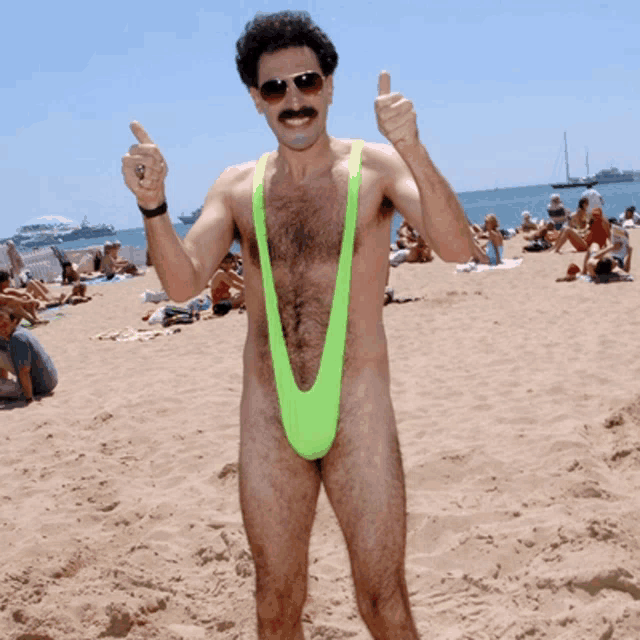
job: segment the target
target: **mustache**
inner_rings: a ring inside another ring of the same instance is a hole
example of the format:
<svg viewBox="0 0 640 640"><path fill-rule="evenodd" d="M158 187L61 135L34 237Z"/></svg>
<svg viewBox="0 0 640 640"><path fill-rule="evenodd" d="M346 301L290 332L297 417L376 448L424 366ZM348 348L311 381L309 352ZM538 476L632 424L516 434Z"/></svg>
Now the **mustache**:
<svg viewBox="0 0 640 640"><path fill-rule="evenodd" d="M297 111L289 110L284 110L279 116L279 120L284 121L291 118L300 117L313 117L317 115L317 111L313 108L309 106L306 106Z"/></svg>

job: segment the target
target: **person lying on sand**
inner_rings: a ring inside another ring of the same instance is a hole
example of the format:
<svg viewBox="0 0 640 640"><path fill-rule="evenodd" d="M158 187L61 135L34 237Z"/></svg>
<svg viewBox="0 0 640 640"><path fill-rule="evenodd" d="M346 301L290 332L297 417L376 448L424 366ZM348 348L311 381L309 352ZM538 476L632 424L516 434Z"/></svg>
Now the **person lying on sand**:
<svg viewBox="0 0 640 640"><path fill-rule="evenodd" d="M21 319L26 320L32 324L45 324L49 322L45 320L40 320L37 316L37 310L41 308L42 303L31 295L20 290L9 288L9 275L7 271L0 270L0 306L6 308L15 314Z"/></svg>
<svg viewBox="0 0 640 640"><path fill-rule="evenodd" d="M29 403L41 395L48 394L58 385L58 374L53 362L40 343L31 332L18 326L20 321L19 317L5 309L0 309L0 398L11 399L18 399L22 397ZM8 373L15 375L17 380L9 379Z"/></svg>
<svg viewBox="0 0 640 640"><path fill-rule="evenodd" d="M59 305L64 297L64 293L55 294L39 280L30 280L27 284L25 290L10 287L10 274L5 270L0 270L0 292L4 295L9 295L19 299L27 303L27 308L32 307L36 310L47 307L55 306Z"/></svg>
<svg viewBox="0 0 640 640"><path fill-rule="evenodd" d="M613 273L622 272L629 273L631 264L632 248L628 248L624 261L619 257L619 253L614 248L614 244L602 249L594 241L589 248L585 256L583 269L583 273L590 276L597 281L603 279L602 276L607 276Z"/></svg>

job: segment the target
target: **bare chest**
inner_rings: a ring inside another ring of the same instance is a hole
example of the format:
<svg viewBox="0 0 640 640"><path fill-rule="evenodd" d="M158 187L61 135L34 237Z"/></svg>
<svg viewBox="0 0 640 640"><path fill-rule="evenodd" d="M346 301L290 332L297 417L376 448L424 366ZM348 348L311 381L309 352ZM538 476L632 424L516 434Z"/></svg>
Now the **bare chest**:
<svg viewBox="0 0 640 640"><path fill-rule="evenodd" d="M278 302L278 311L293 372L300 389L310 388L314 380L322 353L336 285L337 265L341 254L346 215L349 175L346 163L303 184L297 184L267 172L265 178L264 201L268 251ZM363 181L359 193L353 254L352 289L357 288L360 293L376 279L372 269L367 269L363 262L373 262L375 252L385 256L388 252L390 222L393 211L393 204L383 197L381 189L364 170ZM245 268L246 301L260 362L264 365L264 377L269 380L272 376L268 345L268 333L259 255L252 210L252 186L247 185L235 199L234 214L242 245ZM354 326L350 310L345 358L345 367L349 362ZM367 273L366 284L358 280L360 273Z"/></svg>

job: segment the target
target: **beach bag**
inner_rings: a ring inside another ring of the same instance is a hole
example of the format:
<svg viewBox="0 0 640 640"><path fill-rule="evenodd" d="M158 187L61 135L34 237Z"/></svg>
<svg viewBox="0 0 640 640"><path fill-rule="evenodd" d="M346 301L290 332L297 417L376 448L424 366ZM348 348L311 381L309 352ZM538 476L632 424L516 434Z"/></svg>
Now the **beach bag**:
<svg viewBox="0 0 640 640"><path fill-rule="evenodd" d="M531 242L523 248L525 251L532 252L538 252L546 250L551 248L551 244L547 241L543 239L538 239L540 240L535 240Z"/></svg>

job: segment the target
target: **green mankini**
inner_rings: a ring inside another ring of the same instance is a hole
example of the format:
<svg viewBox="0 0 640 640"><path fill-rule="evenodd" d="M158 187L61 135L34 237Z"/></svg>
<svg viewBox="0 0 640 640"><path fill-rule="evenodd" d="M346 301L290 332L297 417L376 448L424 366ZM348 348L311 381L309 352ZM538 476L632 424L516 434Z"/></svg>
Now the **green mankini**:
<svg viewBox="0 0 640 640"><path fill-rule="evenodd" d="M342 377L347 325L352 265L358 204L358 193L362 178L361 167L361 158L364 141L357 140L353 142L349 163L349 184L344 229L334 294L324 348L317 377L311 389L305 392L299 389L294 378L285 344L268 250L265 217L263 180L269 153L264 154L257 163L253 181L253 216L257 240L267 316L269 342L282 421L290 446L303 458L312 460L323 457L329 450L336 436L339 414Z"/></svg>

